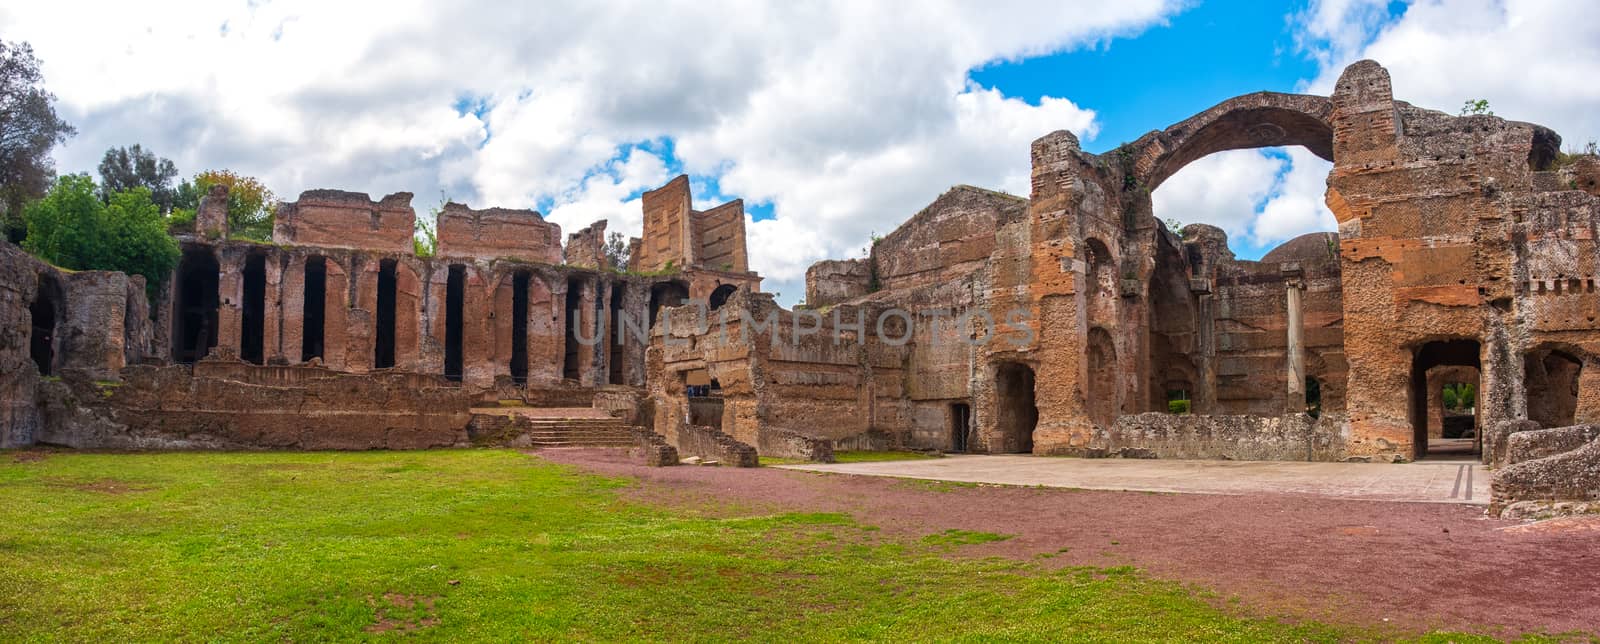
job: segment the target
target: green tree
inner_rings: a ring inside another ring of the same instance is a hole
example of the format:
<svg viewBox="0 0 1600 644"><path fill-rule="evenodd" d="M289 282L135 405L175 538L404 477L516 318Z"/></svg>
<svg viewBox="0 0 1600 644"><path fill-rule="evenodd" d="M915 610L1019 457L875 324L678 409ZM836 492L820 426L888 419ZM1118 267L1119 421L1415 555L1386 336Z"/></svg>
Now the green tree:
<svg viewBox="0 0 1600 644"><path fill-rule="evenodd" d="M272 233L273 217L278 204L275 195L256 178L242 175L226 169L201 171L190 180L181 182L174 193L170 223L174 230L192 230L194 211L212 186L219 184L229 186L228 216L229 236L260 241L269 241Z"/></svg>
<svg viewBox="0 0 1600 644"><path fill-rule="evenodd" d="M414 255L420 258L431 258L437 253L437 220L450 200L441 190L439 203L429 209L428 215L416 218L414 226L413 245Z"/></svg>
<svg viewBox="0 0 1600 644"><path fill-rule="evenodd" d="M621 232L610 232L604 246L604 252L610 264L616 271L629 271L631 249L627 239Z"/></svg>
<svg viewBox="0 0 1600 644"><path fill-rule="evenodd" d="M128 147L114 147L106 151L98 167L101 180L102 197L109 202L112 195L137 187L144 187L151 192L152 200L165 212L171 209L176 196L173 180L177 177L178 170L172 161L145 150L138 143Z"/></svg>
<svg viewBox="0 0 1600 644"><path fill-rule="evenodd" d="M0 216L0 226L6 238L13 242L21 242L27 229L22 214L27 201L41 197L50 188L54 175L54 166L50 154L51 149L75 133L75 129L58 117L54 109L54 96L43 88L39 61L28 44L0 41Z"/></svg>
<svg viewBox="0 0 1600 644"><path fill-rule="evenodd" d="M55 265L74 270L112 270L146 277L147 293L151 298L181 256L178 244L166 231L166 224L159 207L152 200L148 189L140 187L113 194L108 203L102 202L93 179L86 175L62 176L47 194L24 211L28 234L23 244L26 250Z"/></svg>

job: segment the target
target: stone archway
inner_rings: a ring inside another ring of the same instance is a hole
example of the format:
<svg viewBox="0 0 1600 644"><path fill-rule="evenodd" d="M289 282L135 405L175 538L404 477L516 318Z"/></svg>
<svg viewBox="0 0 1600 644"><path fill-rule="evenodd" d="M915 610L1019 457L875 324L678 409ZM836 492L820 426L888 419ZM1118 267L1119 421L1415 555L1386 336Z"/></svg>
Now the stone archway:
<svg viewBox="0 0 1600 644"><path fill-rule="evenodd" d="M1149 134L1134 143L1125 157L1125 163L1131 164L1137 187L1152 191L1185 166L1210 154L1231 150L1286 146L1300 146L1329 161L1333 161L1332 99L1320 96L1260 92L1229 99L1162 131Z"/></svg>
<svg viewBox="0 0 1600 644"><path fill-rule="evenodd" d="M990 452L1031 453L1033 449L1033 435L1038 419L1035 391L1035 372L1030 366L1016 362L1003 362L996 367L995 382L997 440Z"/></svg>

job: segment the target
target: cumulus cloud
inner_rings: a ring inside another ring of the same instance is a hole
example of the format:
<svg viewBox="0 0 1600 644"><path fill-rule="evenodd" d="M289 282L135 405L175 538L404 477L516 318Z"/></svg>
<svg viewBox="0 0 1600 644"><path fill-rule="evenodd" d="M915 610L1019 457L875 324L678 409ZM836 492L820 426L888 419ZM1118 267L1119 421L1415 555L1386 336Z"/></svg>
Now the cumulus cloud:
<svg viewBox="0 0 1600 644"><path fill-rule="evenodd" d="M1407 6L1400 19L1374 25L1357 3L1319 2L1317 10L1328 27L1308 29L1320 33L1360 33L1360 47L1345 47L1325 42L1313 46L1327 62L1318 77L1306 84L1312 92L1328 93L1345 65L1368 57L1387 67L1391 75L1396 98L1424 107L1454 113L1469 99L1487 99L1497 116L1543 124L1563 135L1567 144L1580 144L1600 136L1600 85L1588 81L1600 75L1600 22L1581 18L1592 14L1593 4L1584 0L1421 0Z"/></svg>
<svg viewBox="0 0 1600 644"><path fill-rule="evenodd" d="M890 229L954 183L969 183L1026 193L1028 140L1061 127L1088 138L1095 132L1093 111L1051 96L1032 104L968 84L968 71L983 64L1088 46L1155 25L1177 9L1177 1L920 3L916 11L878 2L747 3L728 0L574 3L526 7L482 0L448 3L405 0L339 3L293 0L221 2L197 1L168 3L13 3L0 9L0 26L7 38L31 41L44 61L48 82L80 134L58 153L58 166L67 171L92 168L105 148L139 142L191 170L223 166L260 177L286 196L313 187L448 195L476 206L547 206L564 227L607 216L613 230L637 233L639 214L630 194L664 176L662 158L627 147L641 141L672 140L684 171L719 184L722 194L769 205L775 218L750 225L752 262L794 301L807 263L859 247L869 231Z"/></svg>
<svg viewBox="0 0 1600 644"><path fill-rule="evenodd" d="M1161 219L1174 219L1182 223L1205 223L1217 226L1227 232L1233 247L1247 256L1308 232L1336 230L1337 225L1323 198L1331 164L1301 147L1270 150L1233 150L1209 155L1185 167L1162 184L1152 195L1154 214Z"/></svg>

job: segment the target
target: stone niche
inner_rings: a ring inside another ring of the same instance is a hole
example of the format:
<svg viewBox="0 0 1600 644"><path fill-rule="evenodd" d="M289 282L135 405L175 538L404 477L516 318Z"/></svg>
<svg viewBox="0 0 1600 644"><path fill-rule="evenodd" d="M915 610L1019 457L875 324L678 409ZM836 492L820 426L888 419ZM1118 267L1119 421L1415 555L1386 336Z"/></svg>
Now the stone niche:
<svg viewBox="0 0 1600 644"><path fill-rule="evenodd" d="M378 201L371 200L368 194L335 190L313 190L301 193L298 200L280 205L275 215L273 241L278 244L301 245L407 253L411 253L416 214L410 204L413 194L405 192L391 194Z"/></svg>

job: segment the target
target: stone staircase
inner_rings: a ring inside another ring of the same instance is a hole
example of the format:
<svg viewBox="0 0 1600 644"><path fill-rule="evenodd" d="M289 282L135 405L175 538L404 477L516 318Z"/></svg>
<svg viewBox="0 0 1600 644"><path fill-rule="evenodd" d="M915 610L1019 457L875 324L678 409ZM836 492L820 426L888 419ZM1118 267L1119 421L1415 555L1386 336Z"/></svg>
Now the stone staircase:
<svg viewBox="0 0 1600 644"><path fill-rule="evenodd" d="M633 447L639 444L634 432L619 419L611 416L602 410L586 407L535 407L502 406L474 408L468 436L477 444L540 448L563 447Z"/></svg>

